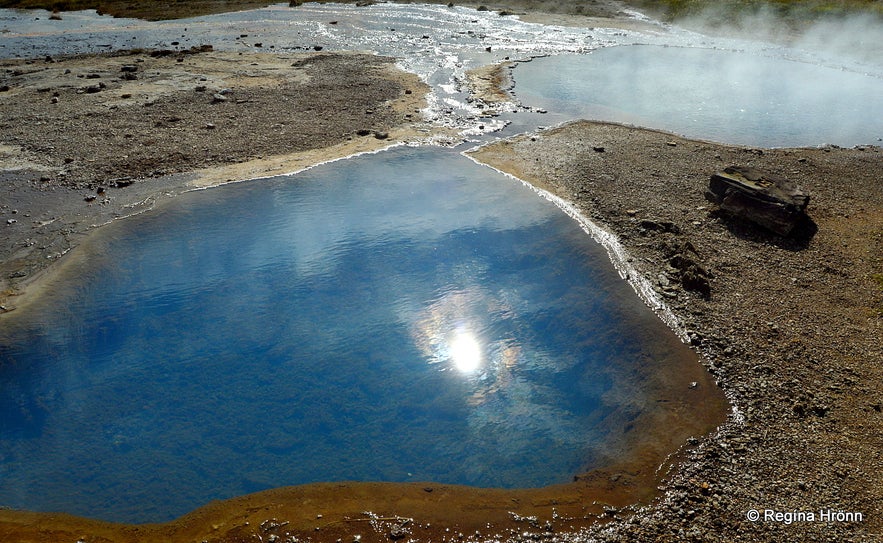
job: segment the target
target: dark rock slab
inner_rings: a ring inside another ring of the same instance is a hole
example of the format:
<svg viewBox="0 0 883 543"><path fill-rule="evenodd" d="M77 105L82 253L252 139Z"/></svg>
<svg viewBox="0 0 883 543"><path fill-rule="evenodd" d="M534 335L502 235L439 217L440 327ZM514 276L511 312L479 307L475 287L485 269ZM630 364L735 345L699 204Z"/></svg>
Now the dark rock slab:
<svg viewBox="0 0 883 543"><path fill-rule="evenodd" d="M761 171L752 167L731 166L712 175L706 196L720 206L721 210L754 223L781 236L789 236L797 225L805 216L805 210L809 202L809 195L803 191L793 182L779 176Z"/></svg>
<svg viewBox="0 0 883 543"><path fill-rule="evenodd" d="M666 247L665 253L669 261L669 265L676 271L682 286L686 290L696 292L709 299L711 293L711 286L709 280L713 275L702 265L696 248L688 241L684 241L673 247Z"/></svg>

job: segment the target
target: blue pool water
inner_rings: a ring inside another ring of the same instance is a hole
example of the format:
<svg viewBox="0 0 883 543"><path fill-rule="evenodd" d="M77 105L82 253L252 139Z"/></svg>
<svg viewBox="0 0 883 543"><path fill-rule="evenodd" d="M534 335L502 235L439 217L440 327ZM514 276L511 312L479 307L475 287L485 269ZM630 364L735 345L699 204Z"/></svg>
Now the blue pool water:
<svg viewBox="0 0 883 543"><path fill-rule="evenodd" d="M334 480L431 481L481 486L532 487L569 481L575 473L604 464L627 422L653 402L652 366L669 357L695 360L612 269L603 250L560 210L518 182L475 164L451 150L401 148L315 168L297 175L186 194L159 210L105 227L84 245L52 289L0 329L0 505L44 511L54 510L119 521L141 522L171 519L209 501L279 486Z"/></svg>
<svg viewBox="0 0 883 543"><path fill-rule="evenodd" d="M541 58L517 66L514 73L517 97L525 104L545 108L559 116L559 120L579 118L620 122L669 131L696 138L735 144L766 147L879 144L883 137L883 78L770 56L741 52L695 48L651 46L620 46L600 49L585 55L565 55Z"/></svg>

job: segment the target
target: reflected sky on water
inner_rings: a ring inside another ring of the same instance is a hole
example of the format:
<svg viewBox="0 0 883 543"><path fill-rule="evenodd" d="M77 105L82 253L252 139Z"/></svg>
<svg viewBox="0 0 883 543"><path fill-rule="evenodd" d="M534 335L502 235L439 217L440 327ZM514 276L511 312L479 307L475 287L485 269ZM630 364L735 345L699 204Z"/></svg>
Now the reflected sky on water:
<svg viewBox="0 0 883 543"><path fill-rule="evenodd" d="M603 463L626 423L654 403L652 390L635 385L636 376L652 369L645 361L693 355L679 343L660 355L658 338L673 336L610 266L606 254L573 220L521 183L476 164L451 149L401 148L323 166L292 176L187 194L157 211L108 226L80 249L81 259L45 297L0 333L0 446L0 504L38 510L57 510L115 520L153 521L171 518L209 501L282 485L341 480L432 481L480 486L529 487L569 481L577 473Z"/></svg>
<svg viewBox="0 0 883 543"><path fill-rule="evenodd" d="M625 427L657 401L649 382L660 359L692 357L610 266L606 254L566 214L522 184L474 164L450 149L401 149L319 167L295 176L189 194L159 210L103 229L80 250L61 281L35 306L0 331L0 505L67 512L116 520L153 521L171 518L212 500L283 485L332 480L434 481L486 486L540 486L569 480L575 473L604 463ZM480 110L465 99L465 70L484 63L637 43L708 45L708 39L659 24L644 33L619 30L545 27L460 7L379 5L362 8L310 5L293 10L286 6L152 24L76 11L55 22L0 9L0 56L38 56L137 47L188 47L210 42L219 49L296 53L311 50L365 49L396 56L432 86L427 117L463 129L479 123ZM548 119L564 120L587 93L578 89L568 106L556 103Z"/></svg>

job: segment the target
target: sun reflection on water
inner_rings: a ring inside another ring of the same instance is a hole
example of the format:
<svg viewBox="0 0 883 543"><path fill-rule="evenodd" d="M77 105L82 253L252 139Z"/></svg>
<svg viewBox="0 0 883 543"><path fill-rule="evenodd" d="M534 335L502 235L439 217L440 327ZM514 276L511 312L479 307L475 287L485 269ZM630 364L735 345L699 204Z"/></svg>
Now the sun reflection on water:
<svg viewBox="0 0 883 543"><path fill-rule="evenodd" d="M481 366L482 360L482 347L472 332L464 330L458 331L449 343L449 350L450 358L454 365L459 371L469 374L476 372Z"/></svg>
<svg viewBox="0 0 883 543"><path fill-rule="evenodd" d="M485 336L488 317L488 296L478 288L449 290L422 309L411 326L415 344L423 354L429 364L436 365L442 371L455 370L467 378L480 380L494 366L491 354L494 346Z"/></svg>
<svg viewBox="0 0 883 543"><path fill-rule="evenodd" d="M441 371L450 371L471 382L471 391L465 399L470 406L475 407L483 404L495 395L503 393L513 380L513 372L523 357L523 348L504 322L511 321L517 313L512 305L489 293L475 287L448 290L423 308L411 325L413 340L424 356L427 363L436 367Z"/></svg>

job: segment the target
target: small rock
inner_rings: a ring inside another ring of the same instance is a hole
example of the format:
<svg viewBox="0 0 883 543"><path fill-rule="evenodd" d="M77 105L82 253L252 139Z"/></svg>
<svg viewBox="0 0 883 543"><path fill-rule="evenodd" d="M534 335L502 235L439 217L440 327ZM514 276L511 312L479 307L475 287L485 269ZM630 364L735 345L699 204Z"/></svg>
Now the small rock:
<svg viewBox="0 0 883 543"><path fill-rule="evenodd" d="M17 223L17 220L15 219L7 219L6 223L7 225L11 225Z"/></svg>
<svg viewBox="0 0 883 543"><path fill-rule="evenodd" d="M374 135L375 138L380 140L384 140L389 138L389 134L387 132L383 131L376 131L375 130Z"/></svg>
<svg viewBox="0 0 883 543"><path fill-rule="evenodd" d="M408 532L405 528L403 524L398 524L393 526L390 530L389 535L390 539L394 540L398 540L403 538L407 536Z"/></svg>
<svg viewBox="0 0 883 543"><path fill-rule="evenodd" d="M137 72L138 70L138 66L136 65L123 65L120 71L123 72Z"/></svg>
<svg viewBox="0 0 883 543"><path fill-rule="evenodd" d="M641 228L650 231L667 233L680 234L680 228L672 222L668 221L656 221L648 219L642 219L639 224Z"/></svg>
<svg viewBox="0 0 883 543"><path fill-rule="evenodd" d="M683 242L670 252L669 263L672 267L680 272L680 280L683 287L687 290L698 292L706 298L710 296L711 290L709 279L711 275L700 263L700 258L694 246L689 242Z"/></svg>
<svg viewBox="0 0 883 543"><path fill-rule="evenodd" d="M217 93L213 95L213 98L212 103L218 103L225 102L229 99L221 93Z"/></svg>

